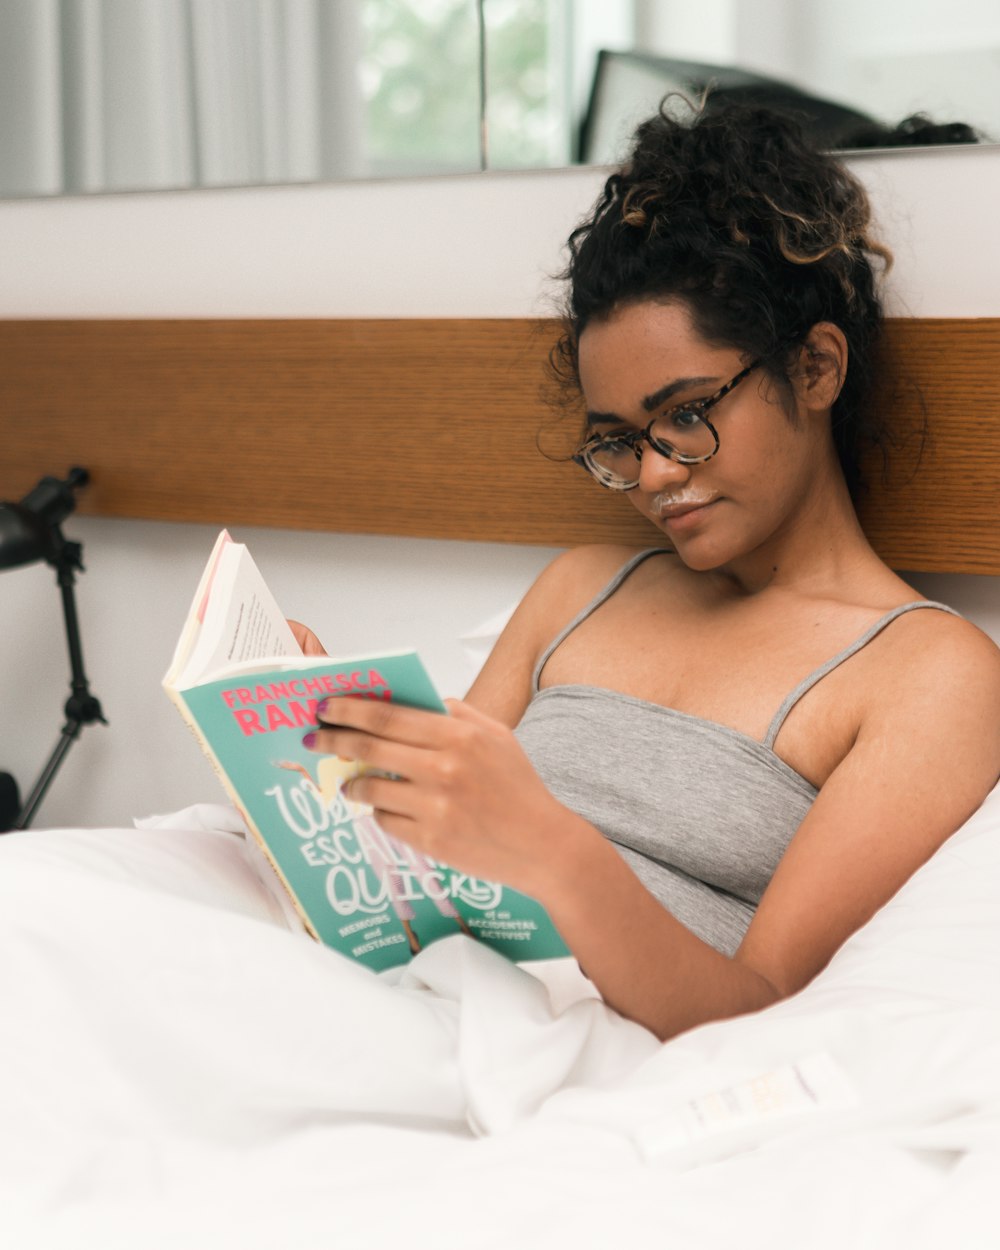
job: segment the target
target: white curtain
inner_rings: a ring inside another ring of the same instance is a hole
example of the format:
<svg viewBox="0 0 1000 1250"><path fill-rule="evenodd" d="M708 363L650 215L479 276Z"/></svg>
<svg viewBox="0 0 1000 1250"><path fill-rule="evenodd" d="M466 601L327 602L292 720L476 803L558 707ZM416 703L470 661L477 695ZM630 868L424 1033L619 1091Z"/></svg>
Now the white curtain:
<svg viewBox="0 0 1000 1250"><path fill-rule="evenodd" d="M358 0L0 0L0 194L23 195L321 180L364 174L362 105L358 68L361 38Z"/></svg>

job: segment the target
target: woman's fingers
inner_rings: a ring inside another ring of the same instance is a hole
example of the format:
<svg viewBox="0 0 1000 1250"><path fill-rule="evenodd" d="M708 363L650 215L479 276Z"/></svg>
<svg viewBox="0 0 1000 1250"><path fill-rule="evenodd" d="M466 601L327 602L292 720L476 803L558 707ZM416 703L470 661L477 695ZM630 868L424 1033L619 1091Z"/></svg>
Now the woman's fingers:
<svg viewBox="0 0 1000 1250"><path fill-rule="evenodd" d="M378 770L409 778L419 773L427 752L421 748L389 740L340 726L327 728L319 728L304 736L303 743L307 748L320 754L337 756L345 760L358 762Z"/></svg>
<svg viewBox="0 0 1000 1250"><path fill-rule="evenodd" d="M287 622L304 655L309 656L326 656L327 652L313 631L303 624L290 618Z"/></svg>
<svg viewBox="0 0 1000 1250"><path fill-rule="evenodd" d="M371 807L383 828L426 853L476 875L515 882L526 849L537 843L537 828L544 826L546 806L552 802L509 729L482 713L451 700L448 715L409 708L392 702L353 696L333 696L319 705L320 726L305 739L311 749L355 760L373 770L345 784L345 797Z"/></svg>
<svg viewBox="0 0 1000 1250"><path fill-rule="evenodd" d="M450 738L449 718L439 713L409 707L386 700L345 695L331 697L321 701L317 708L320 732L327 725L356 732L363 735L411 746L437 748Z"/></svg>
<svg viewBox="0 0 1000 1250"><path fill-rule="evenodd" d="M412 821L415 816L417 800L416 790L413 784L402 778L391 778L376 774L365 774L344 784L344 793L351 801L367 805L373 808L380 824L384 815L406 817Z"/></svg>
<svg viewBox="0 0 1000 1250"><path fill-rule="evenodd" d="M460 699L448 698L444 702L449 714L457 720L478 725L482 728L497 728L499 724L496 719L484 712Z"/></svg>
<svg viewBox="0 0 1000 1250"><path fill-rule="evenodd" d="M348 696L336 696L323 701L318 708L320 719L316 729L304 736L303 743L312 751L362 763L381 772L415 781L434 781L447 755L447 747L456 737L447 733L449 718L437 713L408 708L385 701ZM347 796L360 802L371 803L372 799L351 789Z"/></svg>

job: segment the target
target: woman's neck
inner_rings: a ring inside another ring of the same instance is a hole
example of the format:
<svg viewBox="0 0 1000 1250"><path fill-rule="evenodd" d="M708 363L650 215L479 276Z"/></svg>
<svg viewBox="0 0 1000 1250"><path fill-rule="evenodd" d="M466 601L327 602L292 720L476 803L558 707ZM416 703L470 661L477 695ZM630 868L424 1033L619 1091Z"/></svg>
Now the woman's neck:
<svg viewBox="0 0 1000 1250"><path fill-rule="evenodd" d="M868 581L874 583L895 577L875 553L863 531L842 475L837 471L809 492L796 512L760 546L714 571L713 575L733 596L742 597L777 589L802 594L839 595L847 585L856 588Z"/></svg>

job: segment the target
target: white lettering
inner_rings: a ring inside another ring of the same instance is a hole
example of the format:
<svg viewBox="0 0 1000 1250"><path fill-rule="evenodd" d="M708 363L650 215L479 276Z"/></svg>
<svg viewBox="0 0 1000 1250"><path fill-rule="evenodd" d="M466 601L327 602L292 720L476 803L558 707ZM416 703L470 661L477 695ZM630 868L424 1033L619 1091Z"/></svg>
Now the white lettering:
<svg viewBox="0 0 1000 1250"><path fill-rule="evenodd" d="M324 805L321 794L311 780L304 780L300 783L292 786L287 794L279 785L265 790L265 795L274 798L280 814L288 828L302 839L311 839L330 827L330 817ZM295 811L290 810L289 803Z"/></svg>

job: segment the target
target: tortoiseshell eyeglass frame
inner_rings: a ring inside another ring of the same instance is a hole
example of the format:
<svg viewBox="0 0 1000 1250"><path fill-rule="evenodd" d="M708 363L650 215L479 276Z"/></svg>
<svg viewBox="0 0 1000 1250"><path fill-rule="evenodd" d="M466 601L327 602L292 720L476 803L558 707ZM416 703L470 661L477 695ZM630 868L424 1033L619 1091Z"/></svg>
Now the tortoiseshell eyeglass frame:
<svg viewBox="0 0 1000 1250"><path fill-rule="evenodd" d="M619 478L597 463L591 461L590 456L604 444L613 443L630 447L637 462L641 462L644 442L659 454L681 464L702 463L712 458L719 450L720 442L718 433L705 414L761 364L763 358L756 358L710 396L678 405L655 416L644 428L622 434L596 436L586 441L571 458L606 488L617 491L628 491L638 486L638 471L634 479ZM651 432L654 426L665 418L689 411L700 419L712 435L715 445L710 452L696 456L683 454L668 442L654 438Z"/></svg>

